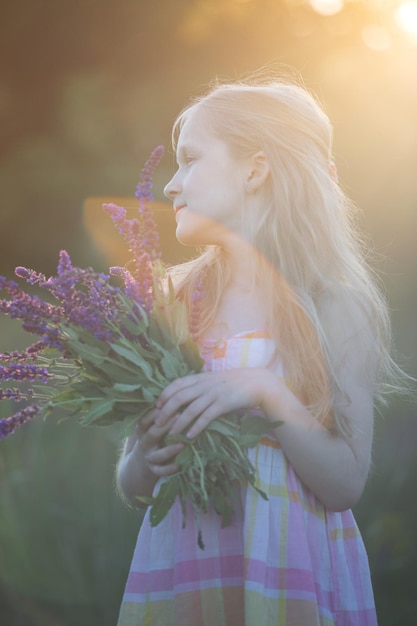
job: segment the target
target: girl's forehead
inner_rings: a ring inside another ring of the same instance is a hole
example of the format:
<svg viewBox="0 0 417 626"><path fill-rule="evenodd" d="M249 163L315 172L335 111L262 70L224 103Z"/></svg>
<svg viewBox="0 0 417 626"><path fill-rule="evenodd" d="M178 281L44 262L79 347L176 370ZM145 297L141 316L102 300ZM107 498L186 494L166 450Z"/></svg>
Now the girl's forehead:
<svg viewBox="0 0 417 626"><path fill-rule="evenodd" d="M207 124L200 117L190 116L184 122L179 133L176 146L177 152L186 148L206 143L211 140L214 140L214 136Z"/></svg>

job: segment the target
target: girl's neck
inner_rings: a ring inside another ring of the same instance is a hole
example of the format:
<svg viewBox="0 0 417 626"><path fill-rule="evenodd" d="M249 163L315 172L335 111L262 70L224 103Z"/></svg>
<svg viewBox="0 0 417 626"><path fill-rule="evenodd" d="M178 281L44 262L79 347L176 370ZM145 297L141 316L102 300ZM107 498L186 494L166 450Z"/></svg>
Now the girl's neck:
<svg viewBox="0 0 417 626"><path fill-rule="evenodd" d="M204 333L205 337L219 340L234 336L239 333L256 329L266 329L267 313L265 307L265 299L262 295L262 275L259 270L260 266L259 261L253 247L239 237L230 237L227 248L222 250L223 260L227 267L227 278L216 308L215 318Z"/></svg>
<svg viewBox="0 0 417 626"><path fill-rule="evenodd" d="M236 277L232 277L225 289L220 300L215 320L205 334L207 338L222 340L240 333L253 330L265 329L266 325L266 313L263 304L263 299L260 294L260 290L256 285L254 281L245 282L241 276Z"/></svg>
<svg viewBox="0 0 417 626"><path fill-rule="evenodd" d="M254 289L257 282L257 254L252 246L243 239L239 237L233 243L224 253L226 257L229 268L229 273L230 277L227 288L240 289L246 293Z"/></svg>

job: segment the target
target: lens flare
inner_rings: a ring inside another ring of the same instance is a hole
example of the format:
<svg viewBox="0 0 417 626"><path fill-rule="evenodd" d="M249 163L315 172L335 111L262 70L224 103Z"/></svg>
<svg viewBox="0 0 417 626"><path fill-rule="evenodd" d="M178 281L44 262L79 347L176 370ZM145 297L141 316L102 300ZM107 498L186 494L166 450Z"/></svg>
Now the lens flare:
<svg viewBox="0 0 417 626"><path fill-rule="evenodd" d="M417 0L409 0L403 3L394 11L395 19L399 27L405 32L417 38Z"/></svg>
<svg viewBox="0 0 417 626"><path fill-rule="evenodd" d="M367 47L375 51L384 51L390 49L392 46L392 38L390 34L387 29L382 26L378 24L368 24L363 27L361 34L362 39Z"/></svg>
<svg viewBox="0 0 417 626"><path fill-rule="evenodd" d="M329 16L334 15L338 13L343 9L344 5L344 0L309 0L310 4L314 11L322 15Z"/></svg>

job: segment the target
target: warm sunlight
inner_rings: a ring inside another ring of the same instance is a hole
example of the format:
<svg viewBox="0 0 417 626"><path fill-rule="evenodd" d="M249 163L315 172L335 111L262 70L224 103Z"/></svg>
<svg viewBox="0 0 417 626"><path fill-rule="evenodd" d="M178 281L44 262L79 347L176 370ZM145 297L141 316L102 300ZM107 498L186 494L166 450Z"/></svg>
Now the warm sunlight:
<svg viewBox="0 0 417 626"><path fill-rule="evenodd" d="M417 0L408 0L405 2L401 3L399 7L395 10L395 18L398 25L402 30L411 35L417 37Z"/></svg>
<svg viewBox="0 0 417 626"><path fill-rule="evenodd" d="M342 10L344 5L344 0L309 0L312 7L316 12L322 15L328 16L336 14Z"/></svg>

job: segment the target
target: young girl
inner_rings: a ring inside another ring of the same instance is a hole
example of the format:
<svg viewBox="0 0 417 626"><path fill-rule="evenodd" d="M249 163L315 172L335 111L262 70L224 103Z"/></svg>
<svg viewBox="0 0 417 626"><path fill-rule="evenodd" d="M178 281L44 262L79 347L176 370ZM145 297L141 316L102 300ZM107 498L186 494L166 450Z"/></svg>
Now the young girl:
<svg viewBox="0 0 417 626"><path fill-rule="evenodd" d="M368 562L362 540L350 509L363 492L371 460L374 397L383 391L382 380L396 371L387 351L389 327L385 305L366 266L350 218L351 207L339 187L331 158L332 128L324 112L306 89L279 81L261 85L235 84L218 86L184 110L175 123L173 139L179 168L164 190L176 211L176 238L185 245L207 246L200 257L176 270L178 294L190 308L197 281L205 282L198 335L206 371L171 382L134 434L127 439L118 468L118 485L133 504L137 495L150 495L166 476L176 471L175 457L183 445L164 445L166 433L185 433L193 439L213 420L228 412L246 409L260 412L277 427L248 453L268 501L249 485L236 485L236 509L231 527L221 528L221 518L214 512L202 516L203 551L197 545L197 531L192 510L188 510L185 528L178 501L155 529L144 515L120 613L119 626L375 626L376 618Z"/></svg>

